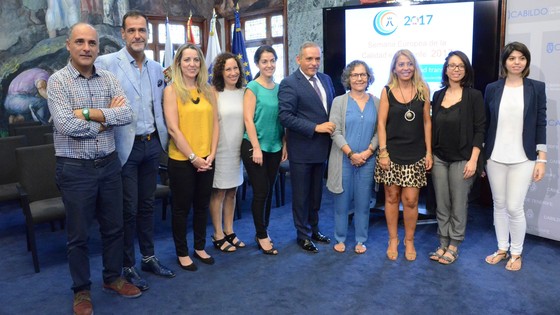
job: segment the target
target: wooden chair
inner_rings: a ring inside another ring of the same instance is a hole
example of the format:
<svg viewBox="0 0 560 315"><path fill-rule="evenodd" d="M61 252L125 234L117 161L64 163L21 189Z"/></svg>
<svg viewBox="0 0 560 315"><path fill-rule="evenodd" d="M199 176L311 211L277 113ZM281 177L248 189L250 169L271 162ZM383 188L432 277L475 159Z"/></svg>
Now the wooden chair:
<svg viewBox="0 0 560 315"><path fill-rule="evenodd" d="M18 179L16 157L16 148L26 146L26 136L12 136L10 137L6 137L0 138L0 202L20 199L19 198L19 194L17 188Z"/></svg>
<svg viewBox="0 0 560 315"><path fill-rule="evenodd" d="M18 168L18 178L19 182L18 187L22 207L25 218L28 250L32 253L34 268L37 274L40 270L36 243L35 230L35 225L48 222L59 221L63 224L65 217L65 208L55 181L55 169L56 165L54 145L52 144L22 147L16 148L16 157Z"/></svg>

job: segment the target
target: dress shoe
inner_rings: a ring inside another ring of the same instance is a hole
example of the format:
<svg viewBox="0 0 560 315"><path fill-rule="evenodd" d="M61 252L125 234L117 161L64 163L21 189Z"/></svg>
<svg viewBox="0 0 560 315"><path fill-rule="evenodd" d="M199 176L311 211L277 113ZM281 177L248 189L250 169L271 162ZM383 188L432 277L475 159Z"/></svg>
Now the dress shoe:
<svg viewBox="0 0 560 315"><path fill-rule="evenodd" d="M259 238L256 236L255 235L255 240L259 249L262 250L263 254L270 255L276 255L278 254L278 250L274 248L272 242L271 244L271 248L267 250L264 249L261 245Z"/></svg>
<svg viewBox="0 0 560 315"><path fill-rule="evenodd" d="M206 258L203 258L195 251L193 255L194 257L198 259L202 262L209 265L213 265L215 262L214 258L210 256L211 257Z"/></svg>
<svg viewBox="0 0 560 315"><path fill-rule="evenodd" d="M175 277L175 273L171 270L165 266L160 263L158 259L154 256L153 256L145 260L143 258L141 264L141 268L143 271L147 271L159 276L170 278L171 278Z"/></svg>
<svg viewBox="0 0 560 315"><path fill-rule="evenodd" d="M300 247L305 250L310 252L317 253L318 253L318 249L314 243L310 240L308 239L302 240L304 239L298 239L297 242Z"/></svg>
<svg viewBox="0 0 560 315"><path fill-rule="evenodd" d="M135 286L142 291L149 289L149 285L148 285L147 281L140 277L140 275L139 275L134 267L124 267L122 273L124 278L129 282Z"/></svg>
<svg viewBox="0 0 560 315"><path fill-rule="evenodd" d="M124 278L120 277L116 279L116 280L109 284L103 283L103 289L105 292L118 294L126 298L136 298L142 295L142 292L138 288L127 281Z"/></svg>
<svg viewBox="0 0 560 315"><path fill-rule="evenodd" d="M179 265L183 270L192 271L196 271L198 268L194 262L191 263L191 264L184 266L186 265L182 265L178 257L177 260L177 261Z"/></svg>
<svg viewBox="0 0 560 315"><path fill-rule="evenodd" d="M320 232L314 233L312 235L312 239L318 242L325 243L325 244L329 244L331 240L330 239L330 238L323 234L319 231Z"/></svg>
<svg viewBox="0 0 560 315"><path fill-rule="evenodd" d="M74 294L73 307L73 311L74 315L89 315L93 314L93 307L91 302L91 298L90 291L88 290L84 290L78 292Z"/></svg>

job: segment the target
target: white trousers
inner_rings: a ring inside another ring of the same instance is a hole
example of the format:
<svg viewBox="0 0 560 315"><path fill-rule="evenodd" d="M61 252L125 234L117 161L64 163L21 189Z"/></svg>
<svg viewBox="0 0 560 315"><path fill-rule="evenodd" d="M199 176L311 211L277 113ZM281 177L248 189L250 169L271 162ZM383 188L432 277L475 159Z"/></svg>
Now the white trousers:
<svg viewBox="0 0 560 315"><path fill-rule="evenodd" d="M488 160L486 169L493 197L494 214L493 212L495 230L499 249L505 251L510 250L511 255L521 255L526 231L526 221L524 209L524 204L525 198L531 183L535 162L530 160L521 163L513 164L503 164L492 160Z"/></svg>

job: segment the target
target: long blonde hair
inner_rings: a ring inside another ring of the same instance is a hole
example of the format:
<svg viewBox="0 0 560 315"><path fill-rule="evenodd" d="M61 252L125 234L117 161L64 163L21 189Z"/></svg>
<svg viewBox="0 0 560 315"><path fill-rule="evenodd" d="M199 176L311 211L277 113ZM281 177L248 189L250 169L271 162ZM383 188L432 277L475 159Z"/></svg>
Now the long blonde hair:
<svg viewBox="0 0 560 315"><path fill-rule="evenodd" d="M400 56L404 56L410 60L414 65L415 70L411 79L411 82L414 88L416 88L418 98L422 101L425 101L425 96L428 90L426 83L423 79L421 71L419 66L415 57L410 50L405 49L401 49L396 52L393 57L391 64L390 77L387 85L388 85L391 90L398 87L399 83L397 75L395 71L397 60Z"/></svg>
<svg viewBox="0 0 560 315"><path fill-rule="evenodd" d="M214 95L208 83L208 72L204 57L199 47L191 43L188 43L181 46L177 51L171 68L172 70L172 76L174 90L182 102L186 102L191 96L189 91L186 87L186 85L183 79L183 75L181 67L181 61L183 53L186 49L192 49L196 51L199 59L200 59L200 67L199 72L196 78L196 84L197 88L209 101L213 103Z"/></svg>

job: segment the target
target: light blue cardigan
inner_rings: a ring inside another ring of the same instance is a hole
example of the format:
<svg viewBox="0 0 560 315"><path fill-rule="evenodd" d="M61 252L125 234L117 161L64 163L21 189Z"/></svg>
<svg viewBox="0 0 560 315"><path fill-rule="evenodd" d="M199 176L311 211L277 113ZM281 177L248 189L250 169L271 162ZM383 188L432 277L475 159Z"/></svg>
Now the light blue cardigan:
<svg viewBox="0 0 560 315"><path fill-rule="evenodd" d="M327 187L333 193L343 193L342 182L342 162L345 157L341 149L347 142L345 138L345 120L349 95L347 92L346 94L336 97L333 101L329 118L329 121L334 123L336 126L335 130L331 136L333 142L331 148L329 157ZM371 142L372 147L375 151L378 145L377 120L375 123L375 130ZM371 94L377 111L379 110L379 99Z"/></svg>

